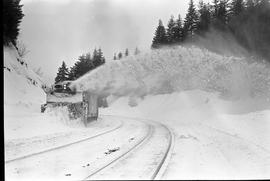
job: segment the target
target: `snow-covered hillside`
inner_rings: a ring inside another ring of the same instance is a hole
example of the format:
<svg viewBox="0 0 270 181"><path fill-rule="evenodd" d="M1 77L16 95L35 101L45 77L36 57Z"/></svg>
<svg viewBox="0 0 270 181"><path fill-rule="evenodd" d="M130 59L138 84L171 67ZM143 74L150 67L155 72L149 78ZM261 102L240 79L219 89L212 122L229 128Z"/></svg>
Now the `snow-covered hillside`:
<svg viewBox="0 0 270 181"><path fill-rule="evenodd" d="M48 134L55 134L61 132L65 132L75 130L71 127L76 127L80 126L79 120L70 121L68 117L68 112L66 108L60 108L55 111L48 110L46 113L42 114L40 111L41 104L46 103L46 95L42 88L43 83L41 77L35 73L27 63L23 59L19 57L17 50L13 47L4 47L4 122L5 140L8 145L11 142L16 143L21 142L25 142L24 138L30 138L36 136L48 136Z"/></svg>
<svg viewBox="0 0 270 181"><path fill-rule="evenodd" d="M40 77L27 65L23 59L19 57L17 50L13 47L4 47L4 101L5 111L12 109L13 113L16 111L20 111L23 109L36 109L35 105L39 104L39 105L45 102L45 93L42 89L42 81ZM10 112L4 112L8 114Z"/></svg>

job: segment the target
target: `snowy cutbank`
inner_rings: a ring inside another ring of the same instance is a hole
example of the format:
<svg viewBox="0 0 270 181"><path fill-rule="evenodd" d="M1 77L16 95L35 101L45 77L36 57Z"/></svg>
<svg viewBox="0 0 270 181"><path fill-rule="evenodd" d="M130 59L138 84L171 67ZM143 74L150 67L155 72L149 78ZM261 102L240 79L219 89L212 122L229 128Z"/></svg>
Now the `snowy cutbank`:
<svg viewBox="0 0 270 181"><path fill-rule="evenodd" d="M30 65L26 63L26 61L19 56L16 48L12 46L10 47L4 47L4 131L5 143L8 144L12 141L20 139L26 139L51 135L67 133L71 131L77 131L83 126L79 120L70 120L68 117L68 111L64 108L56 109L55 111L49 110L43 114L40 109L42 104L46 103L46 95L42 88L43 83L41 77L34 72Z"/></svg>

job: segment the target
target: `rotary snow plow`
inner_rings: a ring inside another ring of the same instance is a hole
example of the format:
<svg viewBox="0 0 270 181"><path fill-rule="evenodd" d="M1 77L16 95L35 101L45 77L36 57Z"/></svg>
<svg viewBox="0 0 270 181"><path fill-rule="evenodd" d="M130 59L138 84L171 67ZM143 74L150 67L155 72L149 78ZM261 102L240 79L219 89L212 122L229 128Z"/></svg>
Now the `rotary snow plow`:
<svg viewBox="0 0 270 181"><path fill-rule="evenodd" d="M41 112L43 112L48 108L62 107L66 106L68 108L69 116L72 120L73 119L81 118L85 126L86 126L88 122L95 120L97 120L98 116L98 100L99 98L97 94L89 92L90 91L76 91L76 89L69 86L70 85L72 81L63 81L63 82L55 84L51 88L46 91L46 103L42 105L41 106Z"/></svg>

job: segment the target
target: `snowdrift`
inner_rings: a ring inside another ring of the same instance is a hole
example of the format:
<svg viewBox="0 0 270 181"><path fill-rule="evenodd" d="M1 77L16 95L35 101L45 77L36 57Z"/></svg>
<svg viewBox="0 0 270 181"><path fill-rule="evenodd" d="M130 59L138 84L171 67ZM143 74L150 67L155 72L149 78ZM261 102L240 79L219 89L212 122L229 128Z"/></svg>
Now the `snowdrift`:
<svg viewBox="0 0 270 181"><path fill-rule="evenodd" d="M228 96L232 98L253 97L270 97L270 73L269 64L256 62L243 57L242 58L229 56L224 56L213 53L205 49L201 49L196 47L183 47L179 46L172 48L166 48L158 50L154 50L134 56L130 56L120 60L109 62L82 77L74 82L73 86L80 90L88 89L106 95L111 94L120 96L127 95L133 95L142 96L150 94L159 94L176 92L186 90L199 89L207 91L215 91L219 92L224 96Z"/></svg>
<svg viewBox="0 0 270 181"><path fill-rule="evenodd" d="M270 161L269 157L270 143L270 130L270 102L265 100L254 98L234 101L222 99L218 93L214 93L197 90L189 90L170 94L148 95L143 98L122 97L110 103L109 107L101 110L101 114L140 118L146 121L151 120L158 121L168 126L173 130L175 137L174 152L167 170L163 179L167 180L188 179L244 179L262 179L269 178L269 165Z"/></svg>

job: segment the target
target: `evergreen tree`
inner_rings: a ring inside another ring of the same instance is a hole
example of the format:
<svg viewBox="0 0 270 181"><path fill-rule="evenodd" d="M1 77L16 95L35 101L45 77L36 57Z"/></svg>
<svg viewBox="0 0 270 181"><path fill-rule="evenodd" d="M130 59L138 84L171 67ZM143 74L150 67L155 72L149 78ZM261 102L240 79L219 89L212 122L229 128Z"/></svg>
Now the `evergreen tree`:
<svg viewBox="0 0 270 181"><path fill-rule="evenodd" d="M120 60L122 57L122 53L120 51L118 54L118 59Z"/></svg>
<svg viewBox="0 0 270 181"><path fill-rule="evenodd" d="M68 74L69 74L68 69L64 61L63 60L61 67L58 68L58 72L56 77L55 79L55 83L57 83L68 80L69 79Z"/></svg>
<svg viewBox="0 0 270 181"><path fill-rule="evenodd" d="M270 62L270 20L270 4L269 0L261 0L259 1L247 1L247 8L244 9L243 12L236 16L235 16L229 21L228 26L231 32L234 36L238 43L247 49L248 51L264 58Z"/></svg>
<svg viewBox="0 0 270 181"><path fill-rule="evenodd" d="M80 77L86 73L91 70L95 67L90 56L90 53L88 53L88 54L79 56L77 63L76 61L73 67L71 67L70 72L68 78L70 80L74 80Z"/></svg>
<svg viewBox="0 0 270 181"><path fill-rule="evenodd" d="M89 63L91 60L91 54L90 53L86 53L85 58Z"/></svg>
<svg viewBox="0 0 270 181"><path fill-rule="evenodd" d="M8 45L10 42L14 44L16 47L16 42L19 32L19 26L24 15L22 12L22 6L24 5L20 5L20 0L3 0L3 13L2 11L3 19L3 43L4 45Z"/></svg>
<svg viewBox="0 0 270 181"><path fill-rule="evenodd" d="M193 0L190 0L188 11L188 13L186 15L184 23L184 35L185 39L186 37L191 39L192 41L194 38L195 32L197 29L198 18L198 14L197 13L194 5Z"/></svg>
<svg viewBox="0 0 270 181"><path fill-rule="evenodd" d="M200 1L199 4L199 11L198 9L199 14L198 31L199 34L202 34L209 30L210 25L211 17L210 5L208 4L206 4L202 1Z"/></svg>
<svg viewBox="0 0 270 181"><path fill-rule="evenodd" d="M238 16L244 9L244 4L243 0L232 0L231 4L231 8L230 10L231 16Z"/></svg>
<svg viewBox="0 0 270 181"><path fill-rule="evenodd" d="M84 62L89 70L93 69L95 66L91 57L91 55L89 52L85 54L85 56L84 54L82 58L84 59Z"/></svg>
<svg viewBox="0 0 270 181"><path fill-rule="evenodd" d="M72 68L71 66L68 76L68 80L75 80L77 78L76 75L75 68L76 70L75 66L75 64Z"/></svg>
<svg viewBox="0 0 270 181"><path fill-rule="evenodd" d="M82 54L84 55L79 56L78 60L80 60L77 63L77 67L75 68L78 68L74 70L76 70L76 77L77 75L76 79L77 78L83 75L95 67L92 67L92 62L88 60L87 61L86 55Z"/></svg>
<svg viewBox="0 0 270 181"><path fill-rule="evenodd" d="M88 53L84 54L80 56L79 55L78 61L75 62L74 66L70 68L70 71L68 75L68 79L70 80L74 80L80 77L86 73L105 63L105 59L102 51L100 47L98 50L94 49L93 56L92 58L90 53Z"/></svg>
<svg viewBox="0 0 270 181"><path fill-rule="evenodd" d="M98 51L97 52L96 47L93 52L93 63L96 68L99 64L99 60Z"/></svg>
<svg viewBox="0 0 270 181"><path fill-rule="evenodd" d="M101 49L102 48L99 48L97 53L98 61L99 59L98 63L98 67L99 66L105 63L105 59L103 55L103 53Z"/></svg>
<svg viewBox="0 0 270 181"><path fill-rule="evenodd" d="M175 25L175 33L174 37L175 41L179 43L183 41L183 29L182 20L180 15L179 13L178 18L175 23L176 27Z"/></svg>
<svg viewBox="0 0 270 181"><path fill-rule="evenodd" d="M166 31L161 20L159 20L159 24L156 30L155 35L152 42L152 48L158 48L162 45L165 45L167 42Z"/></svg>
<svg viewBox="0 0 270 181"><path fill-rule="evenodd" d="M217 6L217 10L215 9L214 21L213 22L214 27L220 30L225 30L226 28L226 27L228 20L228 14L229 16L228 9L228 0L219 0ZM216 4L215 5L216 7Z"/></svg>
<svg viewBox="0 0 270 181"><path fill-rule="evenodd" d="M116 53L114 53L113 60L117 60Z"/></svg>
<svg viewBox="0 0 270 181"><path fill-rule="evenodd" d="M98 50L94 49L93 56L93 61L94 67L97 67L105 63L105 59L103 55L103 53L100 47Z"/></svg>
<svg viewBox="0 0 270 181"><path fill-rule="evenodd" d="M125 56L128 56L129 54L129 52L127 48L125 51Z"/></svg>
<svg viewBox="0 0 270 181"><path fill-rule="evenodd" d="M212 10L212 14L213 20L212 19L213 23L216 18L217 20L218 15L219 1L220 0L213 0Z"/></svg>
<svg viewBox="0 0 270 181"><path fill-rule="evenodd" d="M176 25L174 20L174 16L172 15L168 23L166 31L167 41L168 44L171 44L175 42L175 33L176 35L175 29Z"/></svg>

